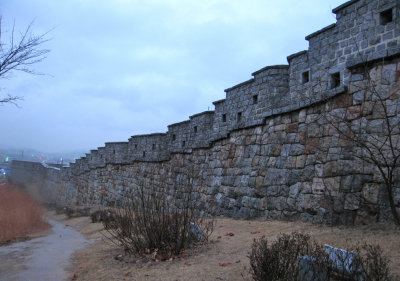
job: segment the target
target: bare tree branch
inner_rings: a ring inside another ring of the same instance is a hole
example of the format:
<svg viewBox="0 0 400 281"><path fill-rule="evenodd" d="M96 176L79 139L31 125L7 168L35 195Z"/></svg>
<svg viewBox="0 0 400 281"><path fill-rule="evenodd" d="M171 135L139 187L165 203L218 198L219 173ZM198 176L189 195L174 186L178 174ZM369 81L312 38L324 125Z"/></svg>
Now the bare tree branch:
<svg viewBox="0 0 400 281"><path fill-rule="evenodd" d="M33 20L28 26L25 31L16 36L15 33L15 22L13 25L8 43L4 43L4 34L1 25L2 18L0 17L0 79L7 79L14 70L36 75L42 75L31 68L33 65L40 62L45 59L50 50L41 47L50 39L45 38L49 33L47 32L41 35L33 35L32 32ZM7 95L9 96L0 99L0 105L9 103L17 105L17 101L22 100L22 98L17 96Z"/></svg>
<svg viewBox="0 0 400 281"><path fill-rule="evenodd" d="M7 103L10 103L18 107L18 106L17 102L21 100L23 100L23 98L21 97L12 96L8 95L9 96L0 99L0 105L3 105Z"/></svg>

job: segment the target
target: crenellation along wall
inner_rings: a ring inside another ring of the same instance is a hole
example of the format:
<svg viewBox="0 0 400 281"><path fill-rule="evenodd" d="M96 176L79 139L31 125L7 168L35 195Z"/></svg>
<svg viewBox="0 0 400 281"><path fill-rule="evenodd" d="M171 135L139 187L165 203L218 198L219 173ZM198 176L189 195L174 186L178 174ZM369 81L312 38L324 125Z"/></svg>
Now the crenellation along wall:
<svg viewBox="0 0 400 281"><path fill-rule="evenodd" d="M365 81L358 68L368 65L371 76L379 80L381 73L385 73L389 89L387 99L393 121L398 120L400 111L399 98L393 94L399 91L398 84L400 45L400 1L382 0L352 0L333 10L337 18L337 22L307 36L309 49L287 57L289 65L268 66L253 73L253 78L226 90L226 99L214 102L215 110L194 115L188 120L168 126L168 131L164 134L132 136L128 142L109 143L76 161L69 169L63 169L59 172L52 171L46 183L50 186L58 186L65 201L83 204L109 204L118 200L118 195L146 179L159 179L161 175L167 176L167 184L178 183L188 174L188 166L195 182L199 205L206 211L213 210L211 204L216 204L215 214L239 217L255 217L298 219L317 222L346 224L378 219L383 220L389 216L381 181L372 167L348 158L348 151L355 148L335 134L333 128L319 117L321 110L326 109L336 112L348 112L357 119L361 117L366 128L372 132L382 133L382 119L369 94L359 88ZM386 11L392 11L392 21L387 23L381 14ZM396 204L400 208L400 190L397 186ZM385 65L373 64L379 60Z"/></svg>
<svg viewBox="0 0 400 281"><path fill-rule="evenodd" d="M132 161L164 161L169 159L168 151L168 147L167 134L163 133L157 133L159 134L142 135L132 136L129 140L129 147L128 158Z"/></svg>
<svg viewBox="0 0 400 281"><path fill-rule="evenodd" d="M213 127L215 115L215 111L206 111L201 113L190 116L190 126L189 130L190 130L189 138L192 142L190 144L192 148L196 148L209 147L210 145L210 140L212 139L213 131Z"/></svg>
<svg viewBox="0 0 400 281"><path fill-rule="evenodd" d="M106 143L105 144L105 161L108 165L108 163L115 164L128 164L130 161L128 155L129 143L127 142L108 142Z"/></svg>
<svg viewBox="0 0 400 281"><path fill-rule="evenodd" d="M116 165L109 164L103 168L94 169L77 177L62 180L66 190L77 191L75 198L79 204L112 204L118 200L118 195L148 179L162 182L161 176L168 175L163 184L178 184L189 173L194 180L198 206L204 211L214 214L241 218L262 217L270 219L297 219L319 223L347 224L371 222L390 218L390 213L379 173L371 166L348 157L349 143L338 135L329 122L320 117L321 110L353 112L355 120L365 118L367 131L381 133L383 129L381 117L377 113L376 107L366 111L366 104L373 101L371 96L366 95L360 104L357 93L346 92L338 95L325 102L298 110L268 117L262 125L231 131L228 137L216 141L208 148L198 148L189 153L173 153L168 161L158 162L147 162L139 161L129 165ZM383 72L381 66L372 69L370 74L388 73L388 103L392 108L392 116L398 123L400 116L400 101L398 95L400 83L390 70L400 68L400 58L386 63ZM400 186L396 185L396 204L400 209ZM397 175L400 183L400 171Z"/></svg>
<svg viewBox="0 0 400 281"><path fill-rule="evenodd" d="M106 164L106 156L105 158L106 152L106 148L105 146L103 147L98 147L98 152L97 163L97 167L104 167Z"/></svg>
<svg viewBox="0 0 400 281"><path fill-rule="evenodd" d="M98 167L99 167L100 163L99 164L100 156L102 155L99 155L98 150L92 150L91 149L90 154L87 154L88 164L89 169L94 169Z"/></svg>
<svg viewBox="0 0 400 281"><path fill-rule="evenodd" d="M107 147L106 151L99 154L105 157L104 163L118 163L114 160L121 156L124 163L131 163L135 161L161 161L168 160L171 153L190 153L192 149L207 146L214 141L226 137L230 131L262 124L266 117L296 110L339 94L343 93L350 82L351 71L361 63L370 62L400 54L400 32L398 27L400 19L400 10L398 2L391 0L378 1L374 0L360 0L347 2L333 10L337 18L337 22L307 36L309 43L309 49L287 57L289 65L268 66L253 73L253 78L230 88L226 89L226 99L214 102L216 112L207 114L207 121L203 124L197 124L197 118L191 118L185 121L169 125L166 135L155 140L153 134L141 136L132 136L130 141L140 137L141 146L136 149L130 144L126 155L126 148L117 151L116 157L111 154ZM392 22L381 24L381 12L392 9ZM202 135L194 132L196 126L202 129ZM335 85L336 79L333 74L337 74L340 81ZM152 147L147 147L145 143Z"/></svg>
<svg viewBox="0 0 400 281"><path fill-rule="evenodd" d="M222 109L222 114L226 114L227 125L226 128L228 132L237 129L261 124L265 115L271 114L274 108L283 108L289 105L289 94L288 81L289 77L288 70L289 67L285 65L276 65L267 67L253 73L254 78L244 83L225 90L226 94L226 99L223 106L216 108L216 112ZM218 125L215 128L218 133L219 130ZM214 122L221 122L221 119Z"/></svg>
<svg viewBox="0 0 400 281"><path fill-rule="evenodd" d="M169 152L172 153L190 153L191 151L191 144L190 133L191 135L190 126L190 120L186 120L181 122L169 125L168 128L168 133L169 139L168 137L169 145Z"/></svg>

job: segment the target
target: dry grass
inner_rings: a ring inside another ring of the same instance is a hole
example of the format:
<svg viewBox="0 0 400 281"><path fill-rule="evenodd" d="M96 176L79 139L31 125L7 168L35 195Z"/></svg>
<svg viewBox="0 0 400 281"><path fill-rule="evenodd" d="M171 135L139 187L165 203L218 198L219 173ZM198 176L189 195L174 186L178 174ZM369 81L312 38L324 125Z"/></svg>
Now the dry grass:
<svg viewBox="0 0 400 281"><path fill-rule="evenodd" d="M47 229L49 226L44 217L45 211L38 203L27 194L21 190L8 184L0 185L0 244L19 240L24 238L29 234Z"/></svg>
<svg viewBox="0 0 400 281"><path fill-rule="evenodd" d="M118 261L113 258L116 254L124 254L122 249L104 240L101 235L102 225L98 223L92 224L89 217L76 218L65 221L65 217L59 216L55 219L62 220L67 224L74 227L91 239L99 239L88 248L77 251L73 259L73 266L69 269L71 277L76 274L78 280L180 280L252 280L249 271L249 254L253 240L264 235L269 239L273 240L281 233L290 233L294 231L309 234L320 243L327 243L334 246L345 248L363 241L372 244L379 244L386 255L391 259L392 272L400 276L400 229L392 225L376 224L367 226L351 227L334 227L315 225L309 223L254 220L250 221L229 219L228 218L218 219L216 228L211 237L212 242L203 248L182 258L175 259L171 262L146 262Z"/></svg>

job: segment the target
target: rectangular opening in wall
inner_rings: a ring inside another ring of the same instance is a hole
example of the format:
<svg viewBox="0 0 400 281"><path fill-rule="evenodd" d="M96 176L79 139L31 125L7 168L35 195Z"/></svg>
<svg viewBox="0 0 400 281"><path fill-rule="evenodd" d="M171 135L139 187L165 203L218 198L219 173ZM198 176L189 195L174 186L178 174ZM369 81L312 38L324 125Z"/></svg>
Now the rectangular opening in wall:
<svg viewBox="0 0 400 281"><path fill-rule="evenodd" d="M186 145L185 141L182 141L182 147L185 147L185 143Z"/></svg>
<svg viewBox="0 0 400 281"><path fill-rule="evenodd" d="M113 150L113 154L115 154L115 150Z"/></svg>
<svg viewBox="0 0 400 281"><path fill-rule="evenodd" d="M194 133L197 133L198 127L196 126L194 126Z"/></svg>
<svg viewBox="0 0 400 281"><path fill-rule="evenodd" d="M339 87L341 83L340 76L340 72L335 73L331 74L330 81L330 88L333 89Z"/></svg>
<svg viewBox="0 0 400 281"><path fill-rule="evenodd" d="M176 135L174 133L172 136L172 140L175 141L176 139Z"/></svg>
<svg viewBox="0 0 400 281"><path fill-rule="evenodd" d="M258 95L254 95L253 98L253 104L257 104L258 102Z"/></svg>
<svg viewBox="0 0 400 281"><path fill-rule="evenodd" d="M309 82L309 71L306 71L302 73L302 84L305 84Z"/></svg>
<svg viewBox="0 0 400 281"><path fill-rule="evenodd" d="M134 145L135 149L137 148L137 144Z"/></svg>
<svg viewBox="0 0 400 281"><path fill-rule="evenodd" d="M155 144L152 144L152 150L155 150Z"/></svg>
<svg viewBox="0 0 400 281"><path fill-rule="evenodd" d="M242 119L242 112L238 112L237 115L237 122L240 122Z"/></svg>
<svg viewBox="0 0 400 281"><path fill-rule="evenodd" d="M380 13L380 23L381 25L385 25L393 21L393 10L392 8L387 10L386 10Z"/></svg>
<svg viewBox="0 0 400 281"><path fill-rule="evenodd" d="M144 150L143 152L143 157L147 156L146 155L146 152Z"/></svg>
<svg viewBox="0 0 400 281"><path fill-rule="evenodd" d="M227 118L226 114L223 114L222 117L222 122L226 122L226 116Z"/></svg>

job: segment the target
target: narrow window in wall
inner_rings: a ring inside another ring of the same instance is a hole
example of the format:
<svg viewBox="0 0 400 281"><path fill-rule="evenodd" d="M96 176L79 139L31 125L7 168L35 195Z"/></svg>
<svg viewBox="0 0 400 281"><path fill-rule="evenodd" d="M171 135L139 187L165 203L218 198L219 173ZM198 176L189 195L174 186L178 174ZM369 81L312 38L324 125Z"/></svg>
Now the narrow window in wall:
<svg viewBox="0 0 400 281"><path fill-rule="evenodd" d="M226 122L226 116L227 118L226 114L223 114L222 117L222 122Z"/></svg>
<svg viewBox="0 0 400 281"><path fill-rule="evenodd" d="M137 148L137 144L134 145L135 149Z"/></svg>
<svg viewBox="0 0 400 281"><path fill-rule="evenodd" d="M100 155L101 160L103 157L103 155Z"/></svg>
<svg viewBox="0 0 400 281"><path fill-rule="evenodd" d="M380 13L380 23L381 25L385 25L393 21L393 10L392 8L387 10L386 10Z"/></svg>
<svg viewBox="0 0 400 281"><path fill-rule="evenodd" d="M302 73L302 84L304 84L308 83L310 78L309 75L309 71L306 71Z"/></svg>
<svg viewBox="0 0 400 281"><path fill-rule="evenodd" d="M182 147L185 147L185 141L182 141Z"/></svg>
<svg viewBox="0 0 400 281"><path fill-rule="evenodd" d="M242 118L242 112L238 112L237 115L237 122L240 122Z"/></svg>
<svg viewBox="0 0 400 281"><path fill-rule="evenodd" d="M196 126L194 126L194 133L197 133L198 129L198 127Z"/></svg>
<svg viewBox="0 0 400 281"><path fill-rule="evenodd" d="M172 140L175 141L176 139L176 135L174 133L172 136Z"/></svg>
<svg viewBox="0 0 400 281"><path fill-rule="evenodd" d="M113 150L113 154L115 154L115 150Z"/></svg>
<svg viewBox="0 0 400 281"><path fill-rule="evenodd" d="M143 152L143 157L147 156L146 155L146 152L144 150Z"/></svg>
<svg viewBox="0 0 400 281"><path fill-rule="evenodd" d="M331 74L330 83L330 88L333 89L339 87L341 82L340 77L340 72L335 73Z"/></svg>
<svg viewBox="0 0 400 281"><path fill-rule="evenodd" d="M152 144L152 150L155 150L155 144Z"/></svg>
<svg viewBox="0 0 400 281"><path fill-rule="evenodd" d="M257 104L258 102L258 95L253 95L253 104Z"/></svg>

